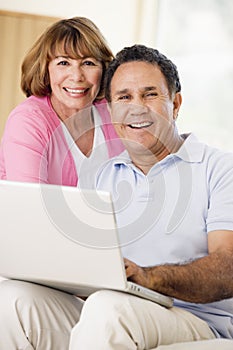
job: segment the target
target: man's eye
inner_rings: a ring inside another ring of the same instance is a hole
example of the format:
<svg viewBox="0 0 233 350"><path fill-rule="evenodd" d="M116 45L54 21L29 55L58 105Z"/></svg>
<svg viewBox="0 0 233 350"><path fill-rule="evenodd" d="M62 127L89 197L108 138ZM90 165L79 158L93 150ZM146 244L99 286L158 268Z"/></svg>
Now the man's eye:
<svg viewBox="0 0 233 350"><path fill-rule="evenodd" d="M144 95L147 97L154 97L158 96L158 93L156 92L150 92Z"/></svg>
<svg viewBox="0 0 233 350"><path fill-rule="evenodd" d="M123 96L119 96L118 100L128 100L131 98L127 95L121 95Z"/></svg>

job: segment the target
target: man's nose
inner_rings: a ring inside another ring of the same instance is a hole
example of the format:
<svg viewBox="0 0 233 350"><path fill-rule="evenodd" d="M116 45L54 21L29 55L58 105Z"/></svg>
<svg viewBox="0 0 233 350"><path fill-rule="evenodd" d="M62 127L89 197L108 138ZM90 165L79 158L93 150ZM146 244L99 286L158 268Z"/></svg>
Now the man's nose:
<svg viewBox="0 0 233 350"><path fill-rule="evenodd" d="M147 107L144 102L143 98L139 97L135 97L132 101L132 103L130 105L130 110L132 114L142 114L146 112L148 108Z"/></svg>

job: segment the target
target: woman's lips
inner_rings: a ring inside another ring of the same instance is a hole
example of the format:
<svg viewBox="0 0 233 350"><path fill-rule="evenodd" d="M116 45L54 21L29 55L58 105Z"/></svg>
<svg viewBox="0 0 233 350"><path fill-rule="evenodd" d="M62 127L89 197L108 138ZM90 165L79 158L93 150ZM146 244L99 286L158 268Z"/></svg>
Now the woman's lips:
<svg viewBox="0 0 233 350"><path fill-rule="evenodd" d="M82 88L84 89L78 89L68 88L66 87L63 89L69 93L76 94L83 94L89 89L85 88L87 89Z"/></svg>

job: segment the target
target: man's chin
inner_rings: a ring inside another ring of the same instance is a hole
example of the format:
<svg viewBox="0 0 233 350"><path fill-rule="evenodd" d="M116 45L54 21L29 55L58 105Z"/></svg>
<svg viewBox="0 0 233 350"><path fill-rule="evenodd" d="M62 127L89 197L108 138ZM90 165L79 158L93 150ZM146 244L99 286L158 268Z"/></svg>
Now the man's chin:
<svg viewBox="0 0 233 350"><path fill-rule="evenodd" d="M137 141L133 140L126 139L122 139L122 143L124 144L126 149L127 149L129 153L133 153L138 154L138 153L143 154L150 152L151 153L147 145L142 142Z"/></svg>

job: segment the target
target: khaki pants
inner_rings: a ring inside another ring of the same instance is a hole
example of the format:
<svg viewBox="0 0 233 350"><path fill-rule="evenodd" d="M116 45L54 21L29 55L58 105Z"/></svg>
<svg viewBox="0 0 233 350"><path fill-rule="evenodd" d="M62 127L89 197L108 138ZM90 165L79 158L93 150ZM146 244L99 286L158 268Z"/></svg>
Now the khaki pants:
<svg viewBox="0 0 233 350"><path fill-rule="evenodd" d="M90 296L84 304L79 323L73 329L71 333L70 350L87 350L91 349L100 350L114 350L118 349L131 350L150 349L175 342L184 342L208 339L214 339L215 336L206 323L190 313L179 308L175 308L167 309L157 304L128 294L111 291L100 291Z"/></svg>
<svg viewBox="0 0 233 350"><path fill-rule="evenodd" d="M78 322L83 302L71 295L49 288L44 287L34 284L24 282L4 280L0 284L0 350L64 350L68 349L71 329Z"/></svg>
<svg viewBox="0 0 233 350"><path fill-rule="evenodd" d="M88 298L83 307L83 301L66 293L34 284L23 282L6 280L0 283L0 350L111 350L152 349L171 350L196 349L205 350L204 342L200 342L199 348L194 346L199 344L198 340L213 339L214 335L206 323L186 311L176 308L166 309L156 304L127 294L110 291L99 291ZM174 342L187 342L196 340L187 348L185 344L164 345ZM211 349L219 349L213 345ZM218 340L213 340L217 345ZM221 350L226 348L221 346Z"/></svg>

